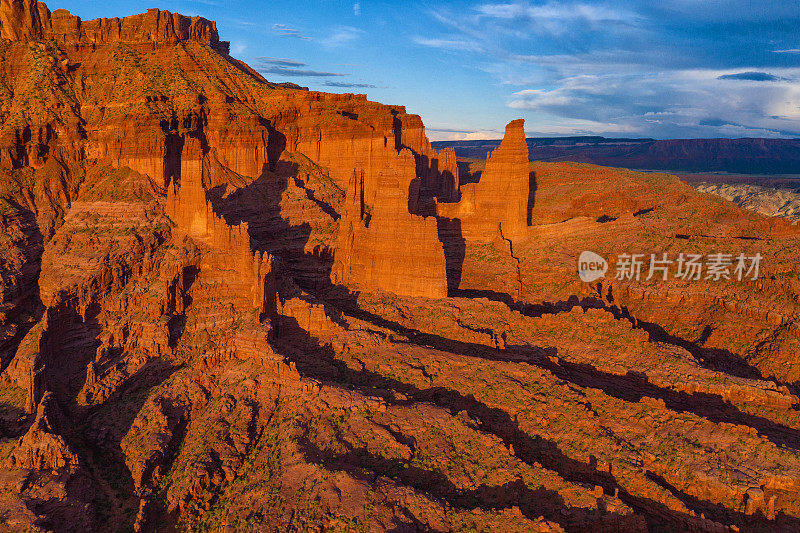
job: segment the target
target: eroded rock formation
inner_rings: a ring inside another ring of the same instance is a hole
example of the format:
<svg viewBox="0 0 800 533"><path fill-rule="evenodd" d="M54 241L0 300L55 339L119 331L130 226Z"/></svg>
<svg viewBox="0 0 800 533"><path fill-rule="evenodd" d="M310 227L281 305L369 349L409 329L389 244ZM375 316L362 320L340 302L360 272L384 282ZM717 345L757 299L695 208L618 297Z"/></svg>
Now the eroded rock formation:
<svg viewBox="0 0 800 533"><path fill-rule="evenodd" d="M6 461L8 468L21 468L35 470L78 470L78 457L69 447L61 436L52 427L50 420L55 400L50 392L40 400L33 423Z"/></svg>
<svg viewBox="0 0 800 533"><path fill-rule="evenodd" d="M0 527L18 531L132 531L253 529L277 531L789 531L800 530L800 418L797 413L798 336L797 228L696 192L675 177L582 165L527 163L522 122L514 121L487 162L458 162L452 150L432 150L419 116L354 95L331 95L271 83L225 53L211 22L154 11L132 17L85 22L37 2L3 0L0 4L0 227ZM575 258L587 248L609 259L622 252L759 253L766 258L760 280L607 280L588 286L575 276Z"/></svg>
<svg viewBox="0 0 800 533"><path fill-rule="evenodd" d="M340 229L334 276L336 282L384 290L404 296L438 298L447 297L447 286L444 254L437 235L437 224L434 217L420 217L409 212L409 190L415 177L415 162L410 149L403 149L392 166L387 165L379 174L371 196L372 203L368 205L364 198L370 196L365 190L364 173L355 171L348 185L347 199L340 222Z"/></svg>
<svg viewBox="0 0 800 533"><path fill-rule="evenodd" d="M53 39L66 45L77 46L93 46L118 43L133 44L171 44L186 40L192 40L209 45L227 54L228 44L219 41L215 23L199 17L188 17L153 8L142 14L121 18L99 19L85 21L63 9L58 9L52 13L44 3L36 0L2 0L0 7L0 38L16 41L35 41Z"/></svg>
<svg viewBox="0 0 800 533"><path fill-rule="evenodd" d="M746 209L752 210L767 216L784 217L795 223L800 222L800 193L793 189L776 187L776 188L744 184L712 183L701 182L695 185L696 189L702 192L714 194L733 202Z"/></svg>
<svg viewBox="0 0 800 533"><path fill-rule="evenodd" d="M275 278L272 269L272 257L262 252L252 250L247 223L230 226L219 216L214 213L212 205L207 199L202 177L202 160L198 158L199 140L188 137L183 146L181 181L180 189L174 182L167 186L166 213L176 225L172 236L179 241L186 235L209 249L199 268L205 270L219 271L221 275L219 290L224 291L213 296L234 303L241 313L256 309L259 314L274 318L276 314Z"/></svg>
<svg viewBox="0 0 800 533"><path fill-rule="evenodd" d="M529 222L528 217L531 189L528 164L528 151L524 130L524 120L511 121L506 127L504 138L499 147L488 155L485 167L478 182L461 185L460 201L454 204L442 203L436 205L440 216L452 219L459 219L463 236L470 239L484 241L491 241L501 234L504 239L516 239L524 236Z"/></svg>

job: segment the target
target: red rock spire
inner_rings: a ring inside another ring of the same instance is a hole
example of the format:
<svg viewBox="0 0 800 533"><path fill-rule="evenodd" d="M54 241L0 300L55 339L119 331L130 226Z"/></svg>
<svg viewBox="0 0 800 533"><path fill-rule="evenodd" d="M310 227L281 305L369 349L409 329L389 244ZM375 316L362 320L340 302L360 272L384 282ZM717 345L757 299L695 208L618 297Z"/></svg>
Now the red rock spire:
<svg viewBox="0 0 800 533"><path fill-rule="evenodd" d="M439 204L437 208L440 216L460 219L463 236L475 240L488 241L494 239L502 232L503 237L508 239L522 237L526 231L529 188L528 150L524 130L524 119L519 119L511 122L506 126L505 135L499 147L489 154L485 168L478 183L461 185L461 201L456 204Z"/></svg>

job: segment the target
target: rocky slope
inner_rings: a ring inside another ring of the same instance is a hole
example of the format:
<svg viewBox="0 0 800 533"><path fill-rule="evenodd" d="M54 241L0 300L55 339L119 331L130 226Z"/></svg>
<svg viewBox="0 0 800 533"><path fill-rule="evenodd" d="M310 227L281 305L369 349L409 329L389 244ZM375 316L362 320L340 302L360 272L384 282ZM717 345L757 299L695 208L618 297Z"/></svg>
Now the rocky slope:
<svg viewBox="0 0 800 533"><path fill-rule="evenodd" d="M211 22L155 10L132 17L87 22L33 0L1 0L0 5L0 223L4 227L0 247L0 531L796 531L800 525L800 419L798 408L798 230L784 221L760 216L695 190L672 176L565 163L528 163L522 122L509 123L504 141L487 161L460 170L453 151L432 149L419 116L354 95L322 94L271 84L230 56ZM625 253L762 254L761 276L756 281L613 279L614 256ZM577 257L588 248L613 261L606 280L584 285L575 274Z"/></svg>
<svg viewBox="0 0 800 533"><path fill-rule="evenodd" d="M792 189L787 189L764 187L756 185L713 183L699 183L694 186L698 191L714 194L733 202L746 209L768 216L775 216L784 217L794 222L800 221L800 193Z"/></svg>

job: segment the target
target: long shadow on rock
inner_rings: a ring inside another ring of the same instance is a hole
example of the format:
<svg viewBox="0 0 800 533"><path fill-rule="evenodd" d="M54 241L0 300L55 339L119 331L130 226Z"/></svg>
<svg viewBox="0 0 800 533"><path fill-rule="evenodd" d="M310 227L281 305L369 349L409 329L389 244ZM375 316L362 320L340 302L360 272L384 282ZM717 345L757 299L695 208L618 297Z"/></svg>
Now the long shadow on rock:
<svg viewBox="0 0 800 533"><path fill-rule="evenodd" d="M510 439L508 435L519 431L508 414L498 409L492 409L471 397L466 397L452 390L441 388L424 390L368 370L355 370L336 359L332 347L325 345L320 345L316 339L301 328L295 319L284 317L281 336L274 341L274 346L292 362L302 376L315 379L331 385L350 389L355 388L365 394L381 396L390 404L404 404L425 402L447 408L453 414L465 410L480 420L479 414L499 421L499 425L510 424L509 428L497 432ZM470 500L470 508L482 505L477 492L460 494L447 476L439 472L431 472L409 467L400 462L369 454L363 450L353 451L339 457L330 456L307 441L303 443L308 458L314 462L337 466L341 469L349 464L355 472L359 467L365 467L445 500L454 505L466 508L466 499ZM553 463L545 457L537 455L531 462L542 459L541 464L548 467ZM409 400L396 401L393 392L405 395ZM490 502L483 502L484 508L492 508ZM564 509L563 498L558 509ZM544 513L538 510L534 518ZM560 459L568 459L558 452ZM455 501L456 497L462 498L460 503Z"/></svg>
<svg viewBox="0 0 800 533"><path fill-rule="evenodd" d="M470 162L466 161L458 161L457 164L459 175L459 183L462 185L469 183L478 183L481 177L482 171L478 171L472 172ZM488 155L488 149L487 152Z"/></svg>
<svg viewBox="0 0 800 533"><path fill-rule="evenodd" d="M622 376L601 371L588 364L572 363L561 359L556 363L538 358L529 362L546 370L558 377L581 387L599 389L610 396L630 402L637 402L646 397L663 400L666 407L674 411L690 413L716 423L729 423L751 427L777 445L800 450L800 431L777 423L766 418L743 412L717 395L699 392L691 393L660 387L648 382L646 378L634 371ZM508 349L513 352L516 346Z"/></svg>
<svg viewBox="0 0 800 533"><path fill-rule="evenodd" d="M5 438L16 438L23 434L27 425L27 418L25 412L18 407L6 403L0 402L0 439Z"/></svg>
<svg viewBox="0 0 800 533"><path fill-rule="evenodd" d="M87 464L94 477L103 480L103 484L114 494L106 494L108 501L99 505L120 505L127 500L134 510L139 500L134 501L134 483L120 446L121 440L130 429L137 415L146 401L149 391L169 378L179 368L159 359L152 359L133 375L102 404L90 407L84 423L63 435L68 443L88 460ZM123 530L132 530L136 513L122 514L124 522L121 526ZM112 432L107 432L105 428L112 424L119 427L118 438L114 438ZM103 419L110 416L110 420Z"/></svg>
<svg viewBox="0 0 800 533"><path fill-rule="evenodd" d="M102 329L97 318L100 311L100 305L96 303L90 304L82 316L75 307L75 303L68 301L47 310L48 329L42 335L41 346L45 360L41 373L41 393L46 390L54 393L61 408L67 413L78 412L77 397L86 380L87 364L95 358L96 350L100 344L99 336ZM40 398L33 398L37 403Z"/></svg>
<svg viewBox="0 0 800 533"><path fill-rule="evenodd" d="M462 341L420 331L361 309L352 304L341 302L342 311L351 316L392 331L406 337L409 343L442 351L455 353L468 356L474 356L497 361L514 361L515 356L504 351L480 344ZM527 358L535 355L545 358L557 355L557 349L553 347L526 346L526 351L523 362L528 362Z"/></svg>
<svg viewBox="0 0 800 533"><path fill-rule="evenodd" d="M707 340L713 330L706 326L698 341L692 341L669 333L665 327L659 324L639 319L632 315L626 306L613 304L614 298L611 290L609 287L608 298L612 305L605 304L603 308L607 311L612 313L616 319L629 321L634 328L640 329L648 333L651 341L660 342L684 348L706 367L712 370L740 377L752 379L765 379L759 370L749 365L745 358L726 349L704 347L703 343Z"/></svg>
<svg viewBox="0 0 800 533"><path fill-rule="evenodd" d="M424 389L366 370L354 370L335 358L331 346L322 346L297 324L296 320L290 318L283 321L281 339L275 341L276 348L293 362L301 375L335 386L357 389L366 394L381 396L390 404L428 403L445 408L453 414L465 411L477 420L481 430L495 435L514 448L516 457L531 465L539 464L560 474L563 478L573 482L606 485L610 495L618 486L610 474L599 472L591 466L564 455L552 441L538 436L532 437L520 430L517 423L503 410L489 407L476 399L442 387ZM543 488L530 489L520 479L501 486L482 486L475 490L459 490L444 473L409 466L401 460L387 459L360 449L336 456L316 447L306 439L301 444L307 459L330 469L345 470L357 477L364 478L364 468L445 501L452 506L464 509L479 507L486 510L516 506L531 520L541 516L559 523L570 531L578 531L579 526L613 517L615 521L624 521L626 517L567 506L558 492ZM410 400L395 400L394 393L401 393ZM394 435L400 441L408 441L410 437ZM363 479L371 484L374 479Z"/></svg>
<svg viewBox="0 0 800 533"><path fill-rule="evenodd" d="M507 413L501 409L490 407L474 398L443 387L424 389L364 369L356 370L349 368L344 362L336 360L332 347L319 345L318 341L299 326L295 319L288 319L282 339L274 340L275 349L294 363L300 375L350 390L355 387L363 393L383 397L387 403L401 405L424 402L448 409L453 415L465 411L478 422L478 428L499 438L508 446L513 446L515 455L520 460L534 467L540 465L557 473L566 481L591 486L601 485L605 494L618 494L620 499L645 518L650 528L661 531L685 531L688 524L694 519L649 499L632 495L620 485L611 473L597 470L592 463L585 463L568 456L561 451L555 442L540 436L532 436L519 429L518 423ZM409 400L395 400L395 393L403 394ZM475 349L488 350L485 346L477 345Z"/></svg>
<svg viewBox="0 0 800 533"><path fill-rule="evenodd" d="M15 324L16 330L13 336L0 343L0 375L5 370L14 357L22 341L29 331L41 320L44 310L40 297L38 281L41 269L41 264L44 247L44 238L37 223L36 216L31 210L24 207L11 198L5 198L9 205L23 215L25 222L25 230L30 236L32 246L25 248L25 264L32 266L26 280L18 290L24 291L19 300L19 305L7 312L3 322Z"/></svg>
<svg viewBox="0 0 800 533"><path fill-rule="evenodd" d="M449 294L457 290L460 284L462 275L463 263L465 256L466 246L466 242L462 235L461 224L461 220L456 218L437 217L437 226L438 238L442 245L444 250L448 291Z"/></svg>
<svg viewBox="0 0 800 533"><path fill-rule="evenodd" d="M473 490L459 489L443 472L414 466L401 459L391 459L372 453L365 449L352 449L345 453L336 454L320 448L305 438L299 444L307 461L320 465L329 470L344 471L368 484L374 484L376 476L383 476L445 502L452 508L467 510L478 508L487 511L517 507L528 518L534 520L543 515L547 520L556 522L569 531L578 531L581 526L602 521L603 516L601 511L568 506L559 492L542 487L532 489L519 479L497 486L482 485ZM365 469L371 471L375 476L370 475ZM624 517L612 516L616 520Z"/></svg>
<svg viewBox="0 0 800 533"><path fill-rule="evenodd" d="M133 422L146 401L151 390L160 385L176 372L181 366L173 365L160 358L155 358L148 361L119 388L101 404L91 407L86 419L90 423L96 419L99 427L104 425L102 421L97 419L103 416L113 416L114 425L121 427L120 439L130 430ZM118 448L122 440L112 439L114 440L105 442ZM125 408L112 407L114 413L110 412L111 406L121 406Z"/></svg>
<svg viewBox="0 0 800 533"><path fill-rule="evenodd" d="M635 496L621 486L611 473L597 470L593 462L585 463L565 455L554 441L537 435L530 435L519 429L518 423L507 413L501 409L490 407L477 400L471 395L465 396L455 391L441 387L424 390L414 390L402 385L393 385L394 390L400 389L409 397L416 401L424 401L447 408L454 414L465 411L478 422L479 429L497 436L508 446L512 446L516 457L530 465L539 464L558 473L563 479L578 484L602 487L605 494L617 493L620 499L646 518L651 530L666 531L685 531L693 519L647 498ZM688 505L693 509L716 509L715 518L730 523L740 523L742 514L715 503L694 499L694 505ZM752 518L749 523L759 523L769 531L770 522L764 519L759 522ZM793 524L797 521L791 516L783 518ZM787 529L795 532L799 529Z"/></svg>
<svg viewBox="0 0 800 533"><path fill-rule="evenodd" d="M331 217L334 221L338 221L340 217L339 213L334 208L331 204L323 200L316 198L315 191L308 188L303 180L295 176L294 181L295 185L304 190L308 199L312 201L324 212Z"/></svg>
<svg viewBox="0 0 800 533"><path fill-rule="evenodd" d="M740 530L756 533L792 533L800 531L800 519L784 513L777 513L774 520L767 519L760 511L752 515L737 512L720 505L698 499L679 490L660 476L649 471L646 476L655 483L668 491L690 509L698 515L702 513L705 517L714 520L725 520L738 526Z"/></svg>
<svg viewBox="0 0 800 533"><path fill-rule="evenodd" d="M535 172L531 171L529 174L529 190L526 209L526 220L527 226L532 226L532 211L535 203L535 199L537 188L537 184Z"/></svg>
<svg viewBox="0 0 800 533"><path fill-rule="evenodd" d="M287 265L287 271L302 288L312 291L318 291L330 284L329 276L333 263L333 257L325 248L319 247L310 253L305 251L305 247L311 233L311 226L307 223L295 224L283 217L280 202L288 184L288 180L292 179L309 194L303 182L297 180L298 168L296 164L285 161L276 161L274 172L267 172L247 186L237 190L227 197L212 199L215 210L223 216L228 224L234 225L243 222L247 222L252 244L256 250L267 252L277 257ZM332 206L316 198L312 198L334 221L339 217Z"/></svg>
<svg viewBox="0 0 800 533"><path fill-rule="evenodd" d="M754 428L774 443L800 450L800 430L782 425L763 417L743 412L717 395L698 392L688 393L654 385L638 374L632 373L622 376L602 371L590 365L573 363L559 358L556 364L551 360L557 357L557 349L552 347L522 346L511 345L502 350L478 344L454 340L418 331L362 310L346 309L353 316L396 332L404 336L413 344L468 356L478 357L489 360L525 363L540 367L559 378L585 388L597 388L609 395L630 402L637 402L645 397L663 400L668 408L677 411L691 413L717 423L725 422Z"/></svg>
<svg viewBox="0 0 800 533"><path fill-rule="evenodd" d="M600 309L611 313L615 319L627 321L636 329L642 330L648 333L650 341L673 345L687 350L707 369L747 379L765 379L759 370L749 365L744 358L728 350L716 348L708 348L701 345L710 334L709 328L706 329L700 339L695 342L671 334L661 325L636 318L629 311L627 307L608 303L597 297L579 297L574 295L565 300L535 304L517 301L508 294L487 290L460 289L452 292L451 296L470 298L484 298L506 304L509 308L526 316L535 318L569 312L578 306L584 310L593 309Z"/></svg>
<svg viewBox="0 0 800 533"><path fill-rule="evenodd" d="M413 401L431 402L456 412L465 410L478 420L481 429L496 435L508 444L513 444L517 457L530 464L538 463L557 472L563 478L571 482L601 486L606 494L618 492L620 499L646 518L648 526L656 530L679 531L695 525L695 519L672 510L657 502L632 495L618 484L614 476L565 455L553 441L524 433L505 411L491 408L471 397L443 388L424 390L365 370L357 371L336 360L330 347L322 346L292 319L282 321L280 338L274 341L275 348L295 363L301 375L341 385L360 388L366 392L383 396L389 402L395 402L393 392L403 393ZM408 338L410 343L445 351L494 360L525 362L558 372L567 379L583 380L579 373L558 371L548 359L556 354L555 348L519 347L520 353L515 354L513 349L505 352L484 346L450 339L417 331L358 309L355 295L345 288L332 285L328 277L331 262L329 258L306 253L303 248L310 233L309 225L294 226L280 216L280 210L263 210L256 197L247 197L255 191L246 191L238 205L256 205L260 212L232 215L251 224L251 235L259 248L283 257L290 263L303 269L296 280L300 286L313 293L325 295L327 314L342 324L340 312L332 303L344 309L351 315L397 332ZM567 311L577 305L587 308L607 309L619 319L629 320L637 328L642 323L629 316L626 309L607 305L602 299L594 298L581 300L576 297L554 304L523 304L504 294L481 291L465 291L462 295L470 297L486 297L500 301L529 316L539 316ZM729 409L724 416L731 417L739 423L758 424L776 440L785 439L784 430L793 431L773 423ZM604 384L610 393L627 394L623 389L630 386L630 379L593 370L587 383ZM667 398L675 406L686 402L686 398L671 396L676 393L650 385L647 394ZM282 189L279 181L261 195L277 207ZM700 408L700 397L687 402L690 408ZM287 234L292 245L285 246ZM230 213L237 210L222 208Z"/></svg>
<svg viewBox="0 0 800 533"><path fill-rule="evenodd" d="M171 288L170 299L170 307L173 313L171 317L168 319L167 326L169 334L169 346L174 349L182 337L185 329L187 318L185 312L191 305L193 300L190 290L200 272L199 267L192 265L183 268L184 288L181 295L175 286ZM178 308L185 310L178 314L173 312ZM176 300L180 295L182 300L179 306Z"/></svg>
<svg viewBox="0 0 800 533"><path fill-rule="evenodd" d="M268 132L267 155L268 162L267 163L270 171L275 171L280 160L280 156L284 152L287 143L285 135L281 132L277 130L269 120L260 117L259 120L262 126L266 128Z"/></svg>

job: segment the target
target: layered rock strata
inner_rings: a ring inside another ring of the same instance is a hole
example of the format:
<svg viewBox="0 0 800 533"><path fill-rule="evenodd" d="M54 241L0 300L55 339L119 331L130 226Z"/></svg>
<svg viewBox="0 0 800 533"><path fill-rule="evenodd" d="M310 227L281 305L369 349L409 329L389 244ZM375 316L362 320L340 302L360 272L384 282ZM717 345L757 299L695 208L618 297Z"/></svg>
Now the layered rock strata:
<svg viewBox="0 0 800 533"><path fill-rule="evenodd" d="M467 183L460 187L460 201L454 204L440 203L437 206L439 216L452 219L459 219L462 233L465 238L480 241L490 241L500 234L507 239L517 239L524 236L529 223L528 216L531 191L530 174L528 166L528 151L524 130L524 120L511 121L506 127L504 138L499 147L488 155L485 167L477 183Z"/></svg>
<svg viewBox="0 0 800 533"><path fill-rule="evenodd" d="M146 531L255 529L269 531L796 531L800 529L800 419L796 392L798 337L797 227L763 218L716 198L697 193L674 177L583 165L524 163L522 123L511 123L503 144L487 161L457 162L452 152L432 150L419 116L354 95L329 95L269 83L214 45L210 26L158 12L110 22L83 22L34 2L0 2L4 39L0 44L0 282L3 298L0 314L0 527L16 531ZM765 259L760 280L616 280L584 285L575 274L575 259L588 248L609 259L626 253L761 253Z"/></svg>
<svg viewBox="0 0 800 533"><path fill-rule="evenodd" d="M94 46L117 43L136 44L171 44L187 40L191 40L206 44L222 52L228 53L228 43L220 42L215 23L200 17L188 17L153 8L142 14L121 18L106 18L84 21L61 8L51 13L44 3L33 0L2 0L0 7L0 38L18 41L33 41L54 39L63 44L75 46Z"/></svg>
<svg viewBox="0 0 800 533"><path fill-rule="evenodd" d="M420 217L409 212L409 188L414 178L414 160L410 150L404 148L398 155L394 168L388 165L380 172L371 205L366 205L363 173L354 172L349 184L347 198L340 224L334 276L335 282L379 289L405 296L441 298L447 295L444 253L437 236L437 225L434 217Z"/></svg>
<svg viewBox="0 0 800 533"><path fill-rule="evenodd" d="M180 189L173 183L167 187L166 214L177 224L173 234L178 241L185 235L206 246L211 251L203 257L209 269L225 272L223 285L244 286L237 290L237 306L242 313L257 308L259 315L276 316L275 278L272 269L272 258L267 254L252 249L247 223L230 226L219 216L214 213L212 205L206 198L206 192L202 184L202 171L199 167L203 164L199 159L183 158L182 163L181 184ZM190 141L199 144L198 140L189 138L184 148L188 154L192 153Z"/></svg>

